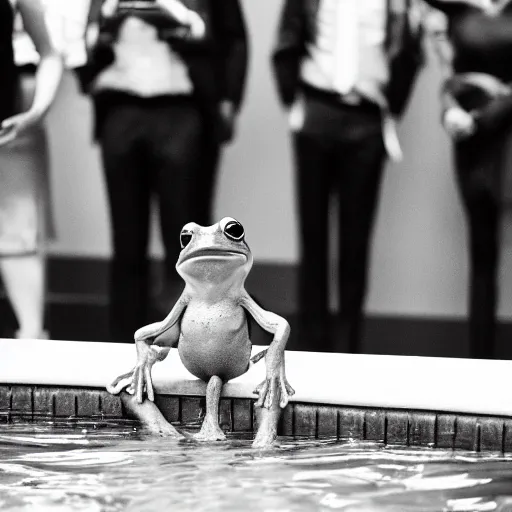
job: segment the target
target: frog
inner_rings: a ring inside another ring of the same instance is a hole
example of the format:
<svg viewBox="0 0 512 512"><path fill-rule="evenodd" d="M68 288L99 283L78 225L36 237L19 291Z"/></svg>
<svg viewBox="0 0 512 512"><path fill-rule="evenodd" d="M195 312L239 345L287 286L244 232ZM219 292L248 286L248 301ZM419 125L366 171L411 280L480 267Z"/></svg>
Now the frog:
<svg viewBox="0 0 512 512"><path fill-rule="evenodd" d="M172 348L177 348L182 364L193 375L206 383L206 412L199 432L194 437L195 441L223 441L227 437L219 425L218 415L221 392L225 383L244 374L261 359L265 358L266 370L265 379L255 388L254 393L257 397L255 405L259 414L259 424L252 445L257 448L270 447L277 438L277 425L281 410L285 408L295 392L288 382L285 371L285 350L290 334L290 325L285 318L263 308L246 290L245 282L253 265L254 258L245 238L245 230L242 224L232 217L225 217L211 226L203 226L193 222L186 224L180 232L181 251L176 264L176 270L185 284L180 296L166 317L161 321L149 324L137 330L134 336L137 356L135 368L117 378L106 388L110 393L121 396L125 407L152 432L165 436L180 437L185 436L166 420L156 405L151 373L153 365L165 359ZM273 337L268 347L253 356L248 315Z"/></svg>

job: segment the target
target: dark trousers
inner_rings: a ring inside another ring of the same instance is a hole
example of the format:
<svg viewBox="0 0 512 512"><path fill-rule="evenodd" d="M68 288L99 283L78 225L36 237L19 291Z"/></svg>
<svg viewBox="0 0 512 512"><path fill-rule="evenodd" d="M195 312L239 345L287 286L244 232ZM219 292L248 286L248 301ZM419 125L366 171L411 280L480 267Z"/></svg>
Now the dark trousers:
<svg viewBox="0 0 512 512"><path fill-rule="evenodd" d="M381 127L381 116L378 108L373 105L345 106L337 99L319 94L307 94L305 105L306 113L303 128L294 135L294 144L297 174L301 262L299 278L299 303L301 326L301 336L311 349L319 351L328 350L358 352L360 347L362 313L367 286L367 272L371 233L375 215L385 156ZM341 330L333 341L329 338L329 242L328 213L329 200L333 193L339 203L338 264L339 318Z"/></svg>
<svg viewBox="0 0 512 512"><path fill-rule="evenodd" d="M110 281L110 321L111 337L119 342L132 340L135 330L147 323L149 282L148 251L150 200L153 195L158 199L162 241L165 249L165 280L182 288L182 283L174 268L180 251L179 234L184 224L193 220L197 214L195 207L198 198L207 195L202 186L201 176L204 141L203 118L193 99L185 97L166 97L143 99L125 95L115 95L105 111L99 133L110 208L113 251Z"/></svg>
<svg viewBox="0 0 512 512"><path fill-rule="evenodd" d="M470 275L469 280L469 326L470 358L490 358L494 357L496 327L496 315L498 292L497 278L499 265L501 222L503 199L503 180L506 169L512 162L510 151L512 140L512 130L510 126L499 132L483 132L455 144L456 177L467 220L469 240Z"/></svg>

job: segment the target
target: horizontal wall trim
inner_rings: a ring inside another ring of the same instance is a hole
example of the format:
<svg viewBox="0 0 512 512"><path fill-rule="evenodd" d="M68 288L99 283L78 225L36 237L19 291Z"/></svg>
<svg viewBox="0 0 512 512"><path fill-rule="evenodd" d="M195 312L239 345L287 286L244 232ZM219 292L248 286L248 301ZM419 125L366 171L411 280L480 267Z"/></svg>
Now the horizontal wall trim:
<svg viewBox="0 0 512 512"><path fill-rule="evenodd" d="M47 327L53 338L89 341L108 341L107 308L108 260L100 258L52 257L48 261ZM468 353L467 330L465 319L460 317L449 317L375 314L371 312L367 314L361 351L365 353L457 357L466 357ZM293 265L266 263L256 263L248 279L247 288L266 308L286 317L292 326L292 333L288 346L292 350L315 350L308 341L299 337L296 295L297 289L296 285L297 267ZM502 321L498 327L496 357L504 359L512 359L512 322ZM11 337L16 327L13 312L4 296L0 303L0 336ZM152 260L151 267L153 288L157 289L162 267L160 260ZM253 341L256 345L269 343L269 336L256 326L253 330ZM334 315L331 320L334 337L337 331L337 320ZM154 311L150 320L155 321L161 319L161 313Z"/></svg>
<svg viewBox="0 0 512 512"><path fill-rule="evenodd" d="M75 301L74 296L82 297L88 302L97 301L101 304L105 301L108 293L108 272L109 260L102 258L86 258L49 256L48 261L48 286L49 290L48 299L51 302ZM269 308L285 313L296 311L296 266L284 264L264 263L256 263L250 273L246 284L249 291ZM162 260L152 259L150 263L151 288L156 291L160 288L160 278L163 274Z"/></svg>

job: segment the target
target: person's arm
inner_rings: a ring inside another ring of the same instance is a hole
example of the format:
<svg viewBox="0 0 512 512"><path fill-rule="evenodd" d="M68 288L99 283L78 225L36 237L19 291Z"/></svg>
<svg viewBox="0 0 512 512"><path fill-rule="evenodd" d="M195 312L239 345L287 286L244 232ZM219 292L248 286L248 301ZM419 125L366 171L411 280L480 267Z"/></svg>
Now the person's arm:
<svg viewBox="0 0 512 512"><path fill-rule="evenodd" d="M200 40L204 38L206 31L204 22L199 14L193 10L188 8L179 0L155 0L156 4L165 10L176 22L189 29L188 37L195 40Z"/></svg>
<svg viewBox="0 0 512 512"><path fill-rule="evenodd" d="M451 15L462 9L469 7L483 8L486 0L424 0L426 4L446 14L447 15Z"/></svg>
<svg viewBox="0 0 512 512"><path fill-rule="evenodd" d="M221 87L222 95L220 107L220 115L224 125L221 138L223 142L229 142L234 136L236 118L244 98L248 66L248 40L246 24L244 14L239 0L219 0L212 2L211 12L214 37L218 42L219 54L221 61Z"/></svg>
<svg viewBox="0 0 512 512"><path fill-rule="evenodd" d="M277 40L272 55L272 64L276 81L279 96L281 101L286 108L290 109L295 102L300 71L300 65L304 52L306 40L305 16L303 0L285 0L278 25Z"/></svg>
<svg viewBox="0 0 512 512"><path fill-rule="evenodd" d="M434 52L437 56L440 65L442 82L440 97L441 107L441 121L448 134L453 138L463 138L473 134L476 128L475 122L471 114L463 109L460 105L450 85L454 73L453 66L454 50L448 34L448 27L449 19L443 13L429 9L425 17L425 24L427 35L433 46ZM429 4L444 4L453 5L457 2L443 1L437 2L428 0Z"/></svg>
<svg viewBox="0 0 512 512"><path fill-rule="evenodd" d="M46 25L44 17L44 9L40 0L18 0L18 5L24 27L30 37L33 41L40 58L35 78L35 96L30 111L39 118L45 115L54 100L61 80L63 69L63 61L62 57L53 46Z"/></svg>
<svg viewBox="0 0 512 512"><path fill-rule="evenodd" d="M218 0L216 5L213 5L213 13L217 18L217 36L219 40L221 56L223 64L224 78L224 100L230 103L235 111L239 110L243 100L245 89L248 65L248 42L246 25L241 5L239 0Z"/></svg>
<svg viewBox="0 0 512 512"><path fill-rule="evenodd" d="M1 144L14 139L18 133L39 122L49 109L55 98L61 79L63 68L63 59L52 44L46 25L43 6L40 0L18 0L17 4L22 20L24 28L33 41L40 58L35 77L35 92L33 101L29 110L6 119L2 124Z"/></svg>

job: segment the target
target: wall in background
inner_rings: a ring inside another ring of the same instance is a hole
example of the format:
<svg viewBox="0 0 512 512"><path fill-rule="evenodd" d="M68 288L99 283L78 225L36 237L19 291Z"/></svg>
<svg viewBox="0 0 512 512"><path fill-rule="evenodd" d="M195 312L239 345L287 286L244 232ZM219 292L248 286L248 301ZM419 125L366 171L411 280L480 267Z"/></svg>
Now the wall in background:
<svg viewBox="0 0 512 512"><path fill-rule="evenodd" d="M437 94L439 73L433 57L420 78L408 113L399 129L406 157L402 163L388 165L383 186L373 251L368 308L371 313L445 316L459 316L465 314L467 275L465 225L451 169L449 144L439 125L439 108ZM281 2L273 0L245 0L244 4L252 39L250 72L246 103L239 123L236 143L227 149L224 155L216 204L216 217L227 215L237 217L245 226L257 262L295 264L298 260L292 160L285 117L278 104L270 72L269 58ZM79 95L73 75L67 75L63 83L60 96L48 119L51 136L53 201L59 237L50 249L54 255L104 257L110 256L109 229L106 196L98 151L91 143L91 107L88 99ZM512 317L512 239L506 222L504 237L501 315L508 318ZM162 253L157 231L155 227L151 251L156 257Z"/></svg>

